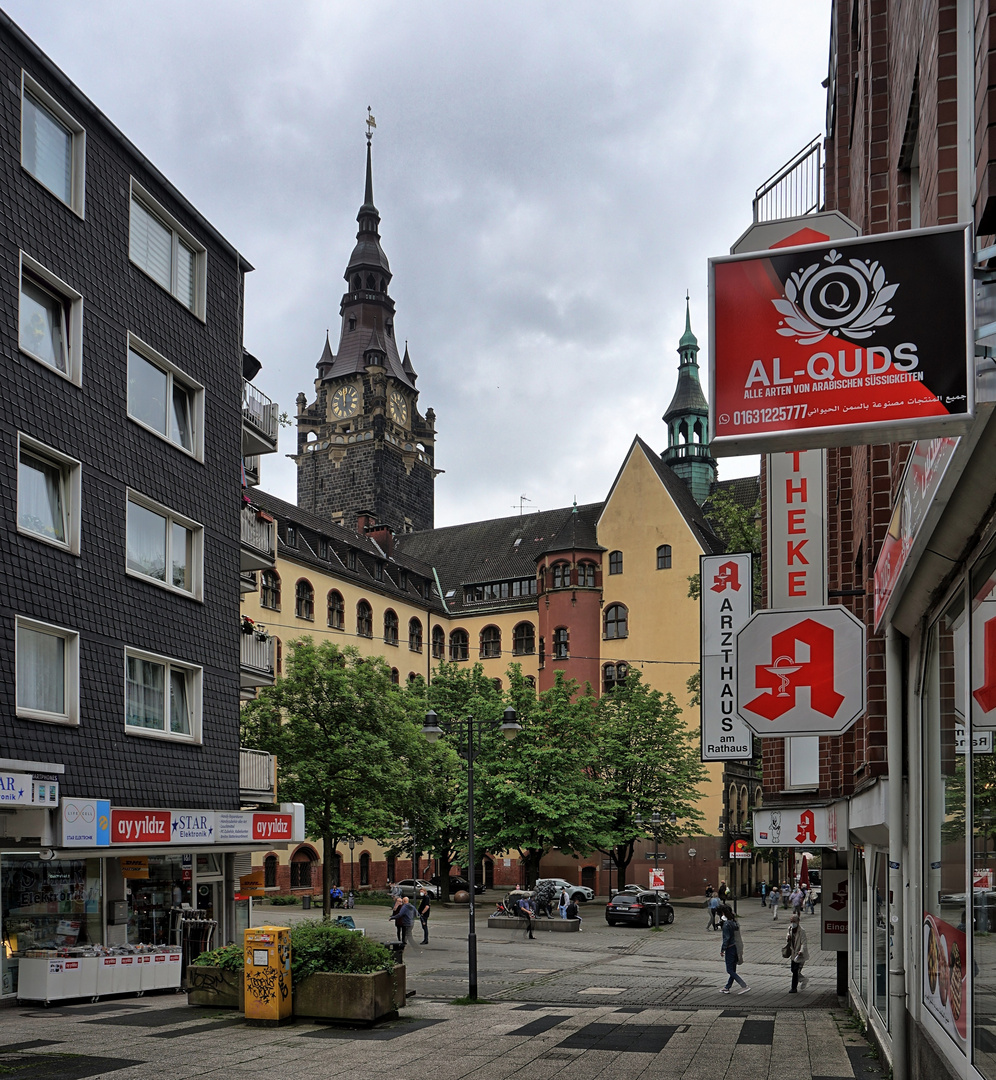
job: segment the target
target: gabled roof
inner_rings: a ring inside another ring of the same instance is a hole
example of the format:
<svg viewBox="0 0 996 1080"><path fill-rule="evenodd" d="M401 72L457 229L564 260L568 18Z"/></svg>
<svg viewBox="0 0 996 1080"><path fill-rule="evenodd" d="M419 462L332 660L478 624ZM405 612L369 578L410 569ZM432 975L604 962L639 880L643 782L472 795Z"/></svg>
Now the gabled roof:
<svg viewBox="0 0 996 1080"><path fill-rule="evenodd" d="M723 543L713 530L701 509L695 501L687 485L660 458L642 438L637 434L610 488L605 504L609 502L622 474L634 452L642 451L681 515L696 541L706 554L722 553L725 549Z"/></svg>
<svg viewBox="0 0 996 1080"><path fill-rule="evenodd" d="M747 476L717 482L709 496L722 492L729 495L735 504L746 510L753 508L760 498L760 476ZM704 509L708 514L709 500L707 499L704 505Z"/></svg>

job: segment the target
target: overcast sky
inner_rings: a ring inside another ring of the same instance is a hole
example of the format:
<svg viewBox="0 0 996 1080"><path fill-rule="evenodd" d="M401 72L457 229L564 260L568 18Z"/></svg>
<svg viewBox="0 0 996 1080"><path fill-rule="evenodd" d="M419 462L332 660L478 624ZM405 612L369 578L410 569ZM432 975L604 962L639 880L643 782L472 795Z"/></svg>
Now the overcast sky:
<svg viewBox="0 0 996 1080"><path fill-rule="evenodd" d="M603 499L635 433L660 450L667 445L662 416L674 391L686 287L707 387L707 257L724 253L750 223L753 190L823 129L830 0L620 0L391 2L178 0L5 0L5 10L253 265L246 296L245 344L264 364L256 384L293 416L298 392L314 397L313 379L328 328L336 347L345 264L354 242L363 182L366 108L375 113L374 192L393 280L397 339L408 341L424 412L431 405L437 414L436 525L503 516L519 508L543 509ZM294 432L282 431L281 454L264 459L264 487L295 501ZM721 478L757 471L757 458L721 459Z"/></svg>

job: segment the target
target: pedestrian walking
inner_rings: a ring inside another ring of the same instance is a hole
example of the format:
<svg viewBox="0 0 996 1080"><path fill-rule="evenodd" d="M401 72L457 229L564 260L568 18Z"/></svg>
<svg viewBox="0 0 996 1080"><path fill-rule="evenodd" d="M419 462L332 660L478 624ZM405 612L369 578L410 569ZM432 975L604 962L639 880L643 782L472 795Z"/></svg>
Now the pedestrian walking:
<svg viewBox="0 0 996 1080"><path fill-rule="evenodd" d="M523 898L518 901L518 913L526 922L525 930L527 935L530 940L534 940L533 925L534 913L532 903L529 898Z"/></svg>
<svg viewBox="0 0 996 1080"><path fill-rule="evenodd" d="M725 881L722 881L719 886L718 895L720 902L724 904L728 902L730 894L729 890Z"/></svg>
<svg viewBox="0 0 996 1080"><path fill-rule="evenodd" d="M804 990L809 980L802 973L804 965L809 958L806 932L801 923L801 917L794 912L790 919L790 924L785 945L782 951L784 957L790 960L792 979L790 993L797 993L801 981Z"/></svg>
<svg viewBox="0 0 996 1080"><path fill-rule="evenodd" d="M423 934L422 944L427 944L429 940L428 930L428 926L431 910L430 899L425 889L420 890L419 902L417 908L417 914L422 928Z"/></svg>
<svg viewBox="0 0 996 1080"><path fill-rule="evenodd" d="M577 902L572 899L569 902L565 910L565 918L569 920L575 920L579 923L578 932L582 932L582 928L581 924L583 921L579 913L579 908Z"/></svg>
<svg viewBox="0 0 996 1080"><path fill-rule="evenodd" d="M761 898L761 906L766 908L767 904L766 902L767 894L767 883L762 881L760 888Z"/></svg>
<svg viewBox="0 0 996 1080"><path fill-rule="evenodd" d="M406 898L399 894L395 899L393 906L391 915L389 917L390 920L395 922L397 937L398 942L403 940L403 930L402 926L397 920L398 913L406 901Z"/></svg>
<svg viewBox="0 0 996 1080"><path fill-rule="evenodd" d="M560 916L562 920L567 918L566 912L569 902L569 898L566 889L562 889L561 892L558 905Z"/></svg>
<svg viewBox="0 0 996 1080"><path fill-rule="evenodd" d="M409 898L407 896L400 898L403 903L388 917L394 921L398 930L398 936L404 948L411 942L411 933L413 924L416 917L416 911Z"/></svg>
<svg viewBox="0 0 996 1080"><path fill-rule="evenodd" d="M721 909L722 932L723 936L721 952L725 960L728 977L726 985L720 989L722 993L729 994L735 981L741 988L739 993L746 993L751 989L737 972L738 965L743 963L743 944L739 924L730 905L723 905Z"/></svg>
<svg viewBox="0 0 996 1080"><path fill-rule="evenodd" d="M801 915L804 898L803 890L798 885L791 895L790 900L792 908L793 914Z"/></svg>
<svg viewBox="0 0 996 1080"><path fill-rule="evenodd" d="M777 921L778 915L780 896L780 889L778 885L774 884L771 890L769 903L772 911L772 917L773 921Z"/></svg>
<svg viewBox="0 0 996 1080"><path fill-rule="evenodd" d="M721 928L716 922L721 904L718 896L714 895L708 901L710 916L710 920L707 926L707 930L720 930Z"/></svg>
<svg viewBox="0 0 996 1080"><path fill-rule="evenodd" d="M815 914L814 903L814 890L811 886L806 892L805 906L808 910L808 914Z"/></svg>

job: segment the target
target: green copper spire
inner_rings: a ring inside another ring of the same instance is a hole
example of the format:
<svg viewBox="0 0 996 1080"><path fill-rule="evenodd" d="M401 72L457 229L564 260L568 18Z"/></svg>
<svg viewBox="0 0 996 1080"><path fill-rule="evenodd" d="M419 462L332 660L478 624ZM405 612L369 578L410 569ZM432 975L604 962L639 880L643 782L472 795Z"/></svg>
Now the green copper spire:
<svg viewBox="0 0 996 1080"><path fill-rule="evenodd" d="M683 354L688 349L694 350L692 360L694 363L694 356L698 351L698 346L697 339L692 331L690 321L690 299L688 291L686 289L686 324L684 333L680 339L678 349L679 353ZM682 355L682 362L688 362L683 355Z"/></svg>

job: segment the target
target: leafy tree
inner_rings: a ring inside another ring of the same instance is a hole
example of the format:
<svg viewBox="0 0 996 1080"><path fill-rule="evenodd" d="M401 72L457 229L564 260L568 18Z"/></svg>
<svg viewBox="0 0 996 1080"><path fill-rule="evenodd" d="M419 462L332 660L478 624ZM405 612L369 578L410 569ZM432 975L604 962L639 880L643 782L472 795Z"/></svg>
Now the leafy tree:
<svg viewBox="0 0 996 1080"><path fill-rule="evenodd" d="M760 606L761 592L761 579L759 561L761 548L760 499L756 500L751 506L745 507L735 499L728 490L719 490L709 497L703 508L705 514L717 536L722 540L727 552L750 552L753 556L753 598L755 607ZM688 596L693 599L699 599L701 586L699 573L688 576L689 585Z"/></svg>
<svg viewBox="0 0 996 1080"><path fill-rule="evenodd" d="M695 807L706 772L700 760L697 736L685 727L675 699L645 685L639 672L631 668L625 681L599 699L594 708L594 736L591 775L596 785L594 804L598 812L599 843L590 845L610 856L617 870L617 888L625 887L626 871L632 860L637 839L646 835L647 826L634 822L638 814L648 821L655 810L661 818L656 837L663 843L673 843L688 831L687 824L702 821L703 814Z"/></svg>
<svg viewBox="0 0 996 1080"><path fill-rule="evenodd" d="M355 648L304 638L290 643L284 677L243 708L242 717L243 744L276 754L280 764L278 787L280 799L304 803L307 834L320 839L323 849L323 909L328 917L334 858L338 844L350 835L390 836L405 806L407 779L421 771L429 749L405 713L403 692L392 684L390 669L381 658L363 659Z"/></svg>
<svg viewBox="0 0 996 1080"><path fill-rule="evenodd" d="M598 792L592 778L595 700L588 694L578 696L578 683L564 679L562 672L557 671L555 685L537 698L516 664L509 668L509 694L522 729L514 740L493 747L482 772L479 820L479 832L493 850L517 850L523 863L527 888L535 883L542 857L554 847L572 851L588 851L597 845L599 817Z"/></svg>

